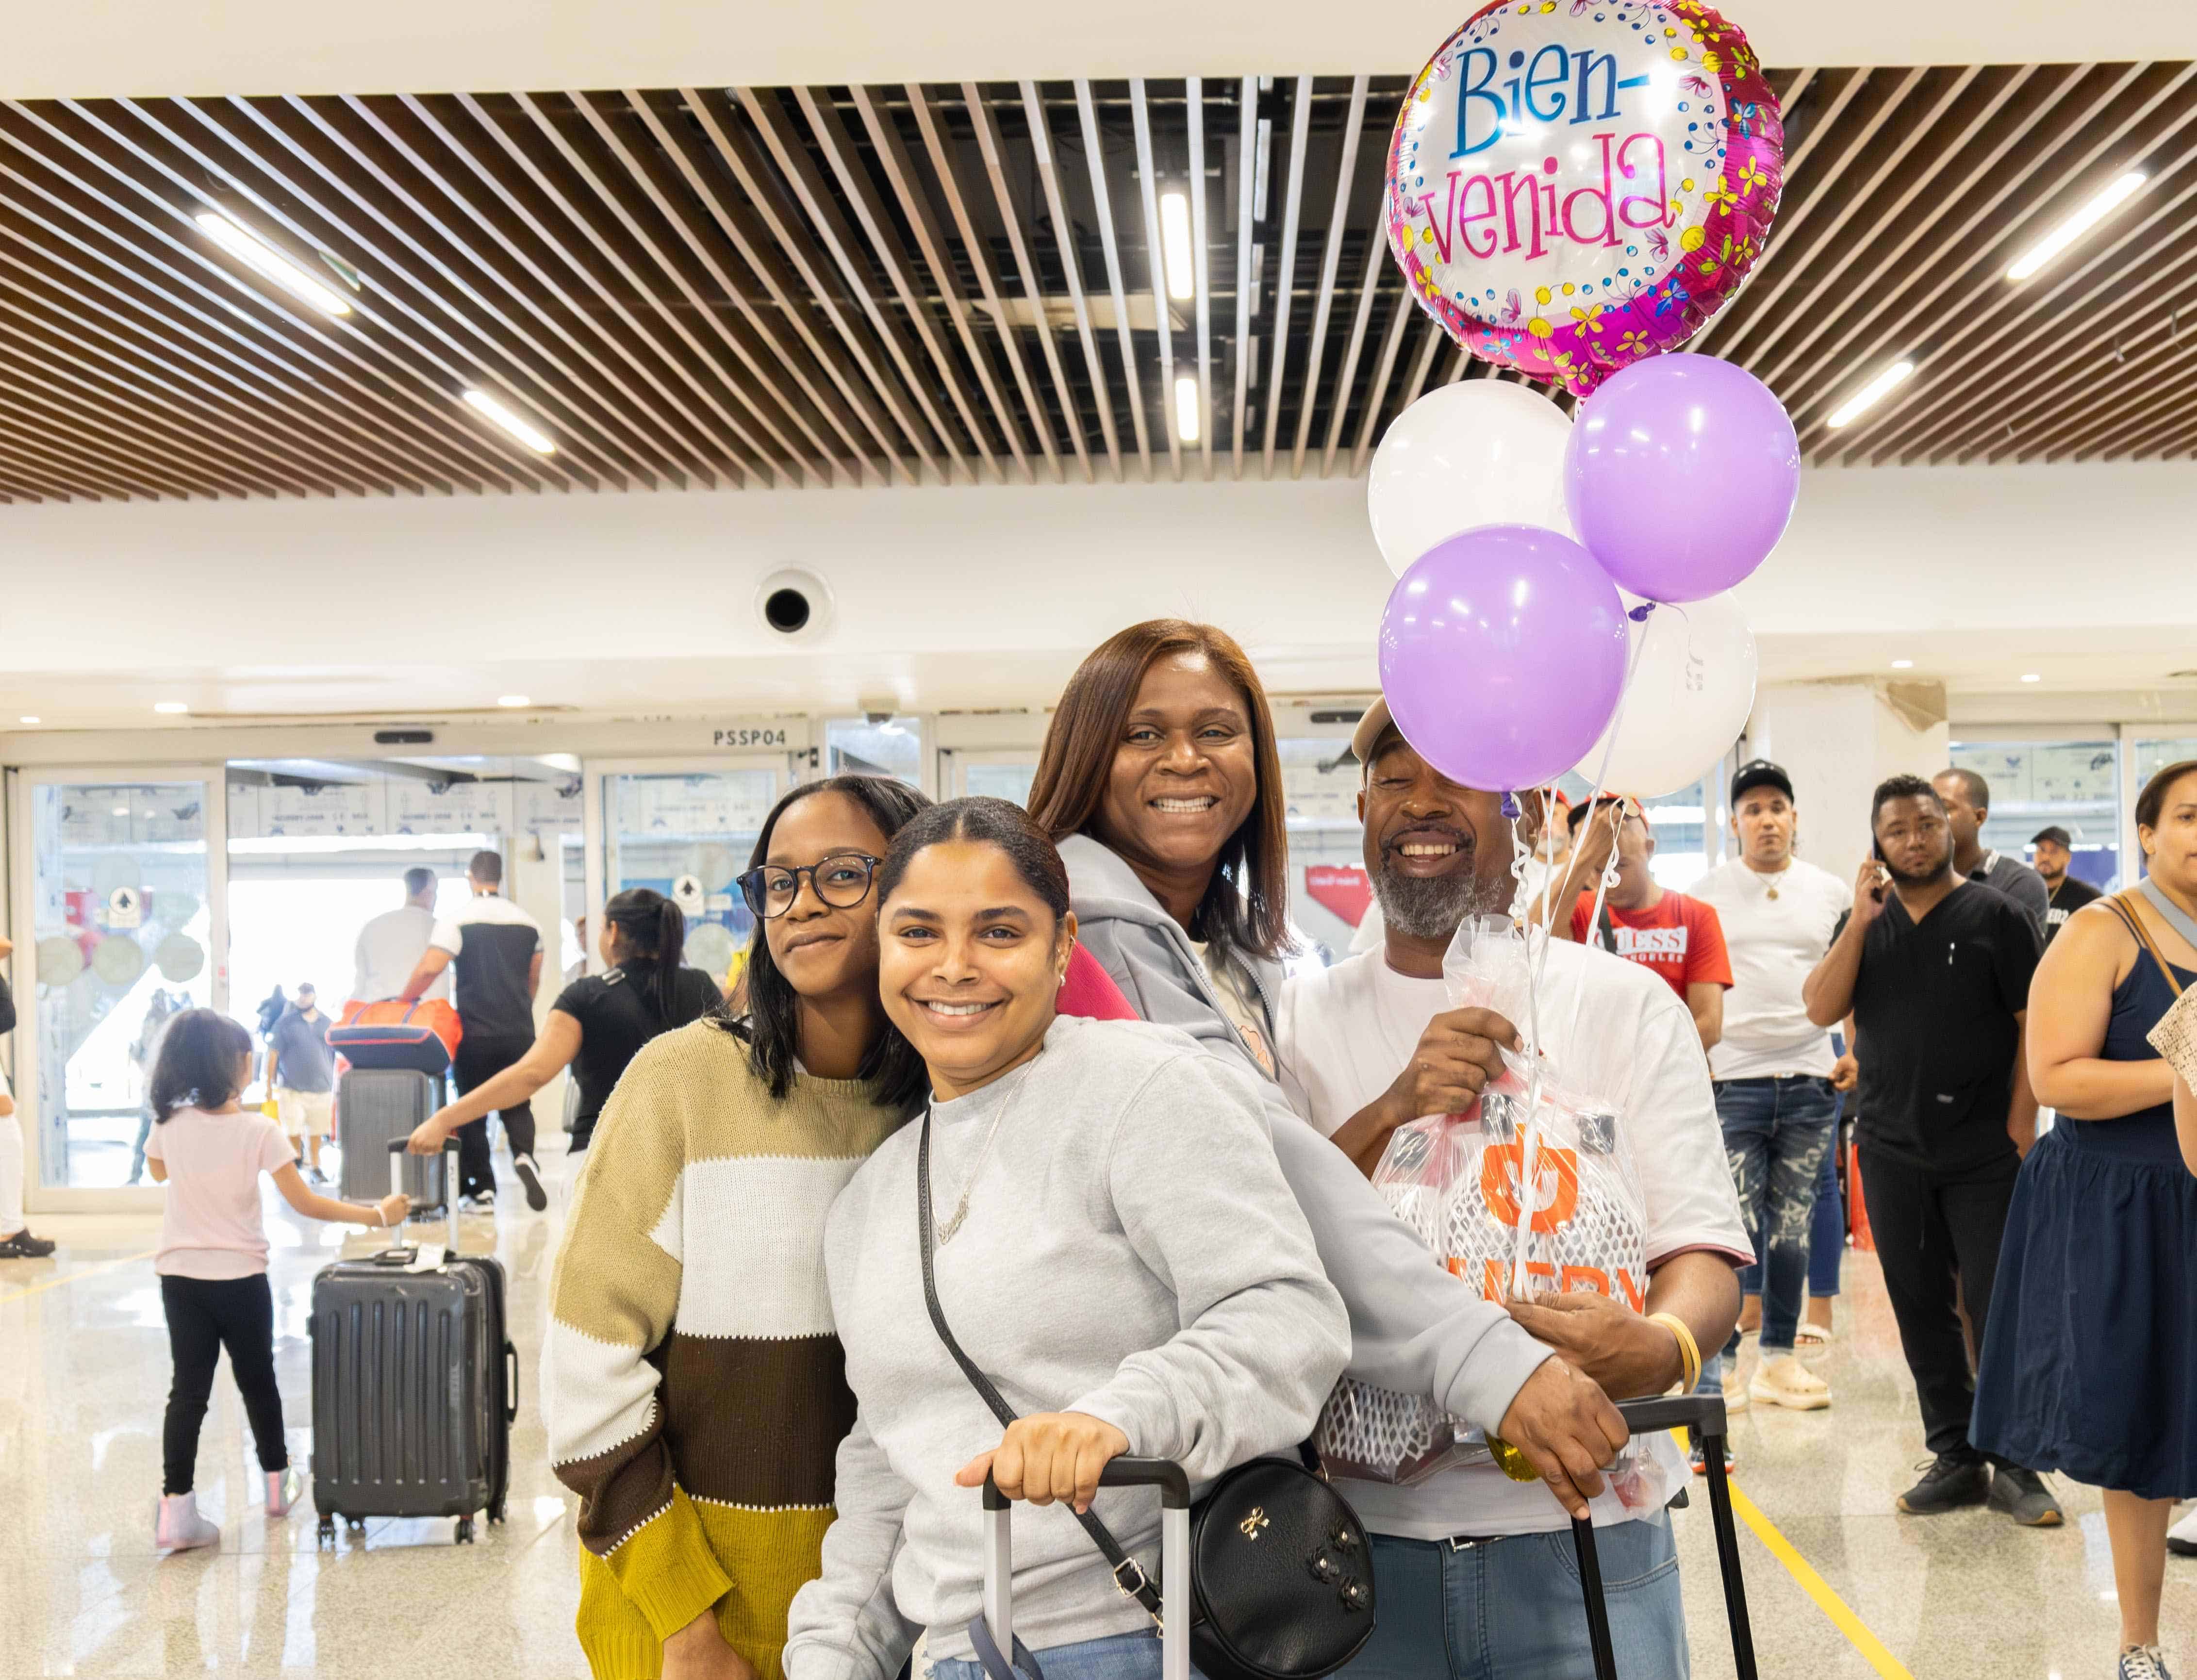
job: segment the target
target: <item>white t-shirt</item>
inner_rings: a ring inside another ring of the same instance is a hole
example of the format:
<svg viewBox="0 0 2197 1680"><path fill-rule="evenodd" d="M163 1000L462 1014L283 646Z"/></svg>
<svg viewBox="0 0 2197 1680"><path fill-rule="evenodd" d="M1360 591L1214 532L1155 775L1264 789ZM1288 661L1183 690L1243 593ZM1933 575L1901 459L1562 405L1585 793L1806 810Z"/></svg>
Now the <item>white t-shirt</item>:
<svg viewBox="0 0 2197 1680"><path fill-rule="evenodd" d="M355 949L356 976L351 998L365 1004L397 998L428 946L437 921L432 911L409 903L370 919L361 930ZM422 994L425 998L447 1000L450 997L452 976L447 967Z"/></svg>
<svg viewBox="0 0 2197 1680"><path fill-rule="evenodd" d="M1690 895L1713 907L1721 924L1735 982L1725 994L1722 1037L1709 1056L1713 1076L1719 1080L1799 1075L1829 1076L1835 1063L1829 1030L1810 1022L1801 995L1806 978L1829 949L1840 916L1852 905L1852 887L1820 867L1797 859L1777 875L1761 874L1736 858L1706 873L1689 889Z"/></svg>
<svg viewBox="0 0 2197 1680"><path fill-rule="evenodd" d="M1732 1183L1697 1032L1687 1007L1652 970L1591 947L1560 941L1551 943L1540 994L1543 1040L1569 1084L1616 1104L1647 1207L1647 1260L1651 1267L1681 1252L1707 1248L1742 1265L1754 1260ZM1428 1021L1450 1006L1445 981L1401 976L1377 951L1286 982L1277 1022L1281 1057L1301 1086L1301 1112L1325 1136L1380 1095L1402 1069ZM1406 1538L1487 1537L1564 1529L1570 1521L1545 1486L1514 1483L1491 1464L1443 1472L1412 1488L1350 1480L1344 1492L1370 1530ZM1575 987L1584 984L1575 1040L1569 1034Z"/></svg>
<svg viewBox="0 0 2197 1680"><path fill-rule="evenodd" d="M250 1277L265 1272L269 1247L262 1221L259 1175L294 1162L295 1153L280 1123L253 1109L219 1115L186 1106L150 1128L145 1149L146 1159L165 1163L167 1179L162 1226L155 1262L156 1274L220 1281Z"/></svg>

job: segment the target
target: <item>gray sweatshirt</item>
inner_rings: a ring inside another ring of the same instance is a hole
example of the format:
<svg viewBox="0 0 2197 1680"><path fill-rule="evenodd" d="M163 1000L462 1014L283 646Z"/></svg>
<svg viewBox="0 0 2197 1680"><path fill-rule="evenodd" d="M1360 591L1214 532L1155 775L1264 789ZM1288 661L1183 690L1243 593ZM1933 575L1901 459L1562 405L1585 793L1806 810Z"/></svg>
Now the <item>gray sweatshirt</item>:
<svg viewBox="0 0 2197 1680"><path fill-rule="evenodd" d="M1483 1429L1495 1431L1522 1383L1551 1353L1498 1307L1442 1268L1349 1160L1294 1111L1280 1084L1264 1075L1224 1012L1187 936L1120 856L1088 836L1075 835L1059 844L1070 875L1079 941L1098 959L1144 1020L1177 1027L1192 1034L1209 1055L1255 1079L1270 1117L1276 1155L1312 1229L1323 1266L1348 1308L1352 1341L1349 1375L1376 1386L1423 1396ZM1235 958L1251 974L1265 1005L1267 1043L1276 1043L1272 1017L1279 991L1279 965L1239 952Z"/></svg>
<svg viewBox="0 0 2197 1680"><path fill-rule="evenodd" d="M1206 1056L1183 1034L1138 1023L1061 1019L1032 1063L967 1097L933 1105L933 1217L942 1230L973 1181L964 1225L934 1252L936 1291L955 1337L1017 1413L1081 1411L1121 1428L1133 1452L1179 1460L1195 1483L1305 1439L1348 1353L1347 1319L1268 1142L1268 1119L1250 1079ZM954 1482L956 1471L998 1444L1003 1430L931 1328L922 1293L916 1201L920 1124L910 1123L866 1162L831 1208L825 1243L827 1288L859 1415L837 1458L836 1519L823 1541L822 1573L793 1600L783 1665L791 1680L888 1680L923 1630L933 1658L969 1655L965 1625L982 1608L980 1495ZM1064 1507L1017 1504L1012 1515L1017 1633L1035 1650L1150 1627L1150 1618L1116 1590L1103 1557ZM1150 1490L1107 1490L1095 1508L1126 1548L1156 1563L1160 1509Z"/></svg>

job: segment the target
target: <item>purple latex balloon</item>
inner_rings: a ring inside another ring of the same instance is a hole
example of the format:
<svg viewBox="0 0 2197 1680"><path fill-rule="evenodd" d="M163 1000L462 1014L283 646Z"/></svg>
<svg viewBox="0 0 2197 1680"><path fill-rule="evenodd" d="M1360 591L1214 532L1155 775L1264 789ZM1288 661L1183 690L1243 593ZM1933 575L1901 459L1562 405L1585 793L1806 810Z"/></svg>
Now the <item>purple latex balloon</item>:
<svg viewBox="0 0 2197 1680"><path fill-rule="evenodd" d="M1464 531L1429 549L1399 578L1384 611L1378 649L1382 688L1399 730L1422 756L1451 779L1487 791L1541 785L1569 770L1601 735L1614 710L1625 678L1627 644L1624 607L1616 587L1580 545L1554 531L1527 525L1491 525Z"/></svg>
<svg viewBox="0 0 2197 1680"><path fill-rule="evenodd" d="M1696 601L1730 589L1753 573L1782 536L1797 501L1800 458L1794 428L1779 401L1759 380L1734 363L1707 356L1677 352L1649 358L1614 375L1581 404L1566 457L1566 495L1574 530L1609 576L1638 597L1671 603Z"/></svg>

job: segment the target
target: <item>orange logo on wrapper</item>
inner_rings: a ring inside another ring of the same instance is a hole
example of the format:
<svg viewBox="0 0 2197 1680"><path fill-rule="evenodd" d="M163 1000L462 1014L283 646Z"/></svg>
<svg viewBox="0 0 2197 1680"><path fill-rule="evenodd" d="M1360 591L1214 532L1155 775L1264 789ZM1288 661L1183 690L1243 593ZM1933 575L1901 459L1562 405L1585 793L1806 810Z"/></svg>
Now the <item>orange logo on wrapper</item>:
<svg viewBox="0 0 2197 1680"><path fill-rule="evenodd" d="M1580 1191L1577 1156L1569 1149L1545 1145L1539 1150L1529 1229L1535 1234L1552 1237L1574 1220ZM1629 1269L1528 1260L1524 1269L1528 1290L1570 1293L1587 1290L1622 1300L1636 1312L1645 1311L1643 1283ZM1488 1146L1482 1157L1480 1187L1490 1214L1500 1223L1515 1230L1521 1216L1519 1184L1523 1167L1524 1145L1516 1142ZM1481 1261L1483 1296L1498 1302L1510 1296L1508 1262L1490 1256ZM1446 1269L1469 1281L1469 1261L1463 1257L1451 1256Z"/></svg>
<svg viewBox="0 0 2197 1680"><path fill-rule="evenodd" d="M1538 1234L1553 1234L1573 1218L1580 1190L1576 1153L1569 1149L1544 1146L1539 1149L1530 1230ZM1523 1170L1523 1142L1490 1145L1483 1153L1480 1187L1491 1212L1500 1223L1516 1228L1520 1218L1520 1196L1516 1190Z"/></svg>

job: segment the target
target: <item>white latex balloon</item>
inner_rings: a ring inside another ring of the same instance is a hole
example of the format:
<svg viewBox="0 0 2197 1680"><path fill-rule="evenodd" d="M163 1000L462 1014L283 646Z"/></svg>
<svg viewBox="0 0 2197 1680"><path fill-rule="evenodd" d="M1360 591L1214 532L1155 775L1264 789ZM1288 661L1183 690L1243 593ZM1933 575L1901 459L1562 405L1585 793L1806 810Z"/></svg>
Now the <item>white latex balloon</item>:
<svg viewBox="0 0 2197 1680"><path fill-rule="evenodd" d="M1730 593L1692 603L1657 605L1643 622L1632 622L1629 632L1638 657L1615 725L1618 734L1603 784L1612 791L1651 797L1679 791L1701 779L1733 744L1749 716L1755 689L1758 662L1755 641L1742 611ZM1592 784L1601 773L1607 732L1577 766L1575 773Z"/></svg>
<svg viewBox="0 0 2197 1680"><path fill-rule="evenodd" d="M1471 378L1436 389L1418 399L1391 424L1373 458L1368 488L1369 514L1377 542L1393 572L1400 576L1429 548L1462 530L1493 524L1525 524L1571 535L1563 485L1563 461L1572 424L1551 401L1524 385L1490 379Z"/></svg>

